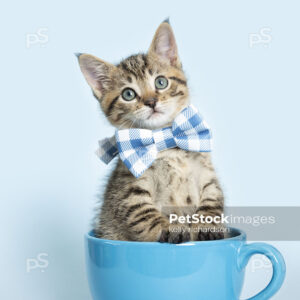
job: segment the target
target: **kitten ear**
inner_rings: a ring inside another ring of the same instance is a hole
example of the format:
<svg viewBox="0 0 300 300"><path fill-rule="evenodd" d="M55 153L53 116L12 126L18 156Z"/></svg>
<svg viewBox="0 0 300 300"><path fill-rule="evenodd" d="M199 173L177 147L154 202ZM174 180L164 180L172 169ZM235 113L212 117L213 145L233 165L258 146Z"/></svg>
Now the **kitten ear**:
<svg viewBox="0 0 300 300"><path fill-rule="evenodd" d="M181 64L178 56L178 52L175 37L172 29L169 23L168 19L162 23L161 24L158 28L152 41L151 45L149 49L149 53L153 53L160 57L161 59L166 60L172 65L176 67L181 67Z"/></svg>
<svg viewBox="0 0 300 300"><path fill-rule="evenodd" d="M103 94L104 90L109 88L111 83L111 75L110 77L111 71L116 67L113 65L103 61L96 57L88 54L75 54L78 58L79 64L82 72L87 82L93 90L95 96L100 100Z"/></svg>

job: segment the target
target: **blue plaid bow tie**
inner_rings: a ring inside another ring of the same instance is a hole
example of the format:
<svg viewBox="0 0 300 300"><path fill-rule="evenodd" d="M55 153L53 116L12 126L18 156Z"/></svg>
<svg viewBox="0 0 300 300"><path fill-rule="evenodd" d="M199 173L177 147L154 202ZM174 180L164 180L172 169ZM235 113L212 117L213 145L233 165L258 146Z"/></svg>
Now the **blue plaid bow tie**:
<svg viewBox="0 0 300 300"><path fill-rule="evenodd" d="M99 147L97 154L101 160L107 164L118 154L126 166L135 177L140 177L153 163L157 156L158 152L170 148L178 147L187 151L203 152L207 152L211 151L211 134L206 122L202 119L197 110L192 104L180 112L173 121L172 126L156 130L140 129L125 129L116 131L115 136L99 141Z"/></svg>

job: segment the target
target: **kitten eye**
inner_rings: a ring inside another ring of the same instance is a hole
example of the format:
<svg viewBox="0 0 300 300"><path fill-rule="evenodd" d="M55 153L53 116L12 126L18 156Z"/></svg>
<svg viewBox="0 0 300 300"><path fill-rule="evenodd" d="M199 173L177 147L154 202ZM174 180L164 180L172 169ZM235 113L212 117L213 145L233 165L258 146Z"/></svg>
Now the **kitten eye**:
<svg viewBox="0 0 300 300"><path fill-rule="evenodd" d="M168 81L164 76L160 76L156 78L155 81L155 87L158 89L165 89L168 85Z"/></svg>
<svg viewBox="0 0 300 300"><path fill-rule="evenodd" d="M134 98L135 100L136 94L134 90L130 88L127 88L123 90L122 95L123 99L127 101L132 101Z"/></svg>

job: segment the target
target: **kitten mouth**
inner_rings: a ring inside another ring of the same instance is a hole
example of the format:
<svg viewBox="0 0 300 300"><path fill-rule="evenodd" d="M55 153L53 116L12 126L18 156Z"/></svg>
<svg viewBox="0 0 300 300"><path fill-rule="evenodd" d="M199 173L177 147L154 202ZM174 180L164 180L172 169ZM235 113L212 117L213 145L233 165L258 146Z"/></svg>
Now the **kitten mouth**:
<svg viewBox="0 0 300 300"><path fill-rule="evenodd" d="M148 117L147 120L154 118L155 118L164 114L164 113L156 109L153 109L153 110Z"/></svg>

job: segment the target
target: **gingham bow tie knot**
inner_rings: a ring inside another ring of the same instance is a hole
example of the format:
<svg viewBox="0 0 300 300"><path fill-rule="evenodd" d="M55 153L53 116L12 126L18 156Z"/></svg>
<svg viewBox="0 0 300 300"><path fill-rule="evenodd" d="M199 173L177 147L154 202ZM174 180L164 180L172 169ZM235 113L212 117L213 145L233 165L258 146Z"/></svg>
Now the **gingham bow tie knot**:
<svg viewBox="0 0 300 300"><path fill-rule="evenodd" d="M125 129L116 131L115 136L99 141L99 147L97 154L101 160L107 164L116 156L119 154L120 158L135 177L140 177L153 163L157 157L158 152L166 149L178 147L186 151L205 152L211 151L211 135L210 130L205 121L203 120L194 106L190 105L178 114L170 127L155 130L141 129Z"/></svg>

